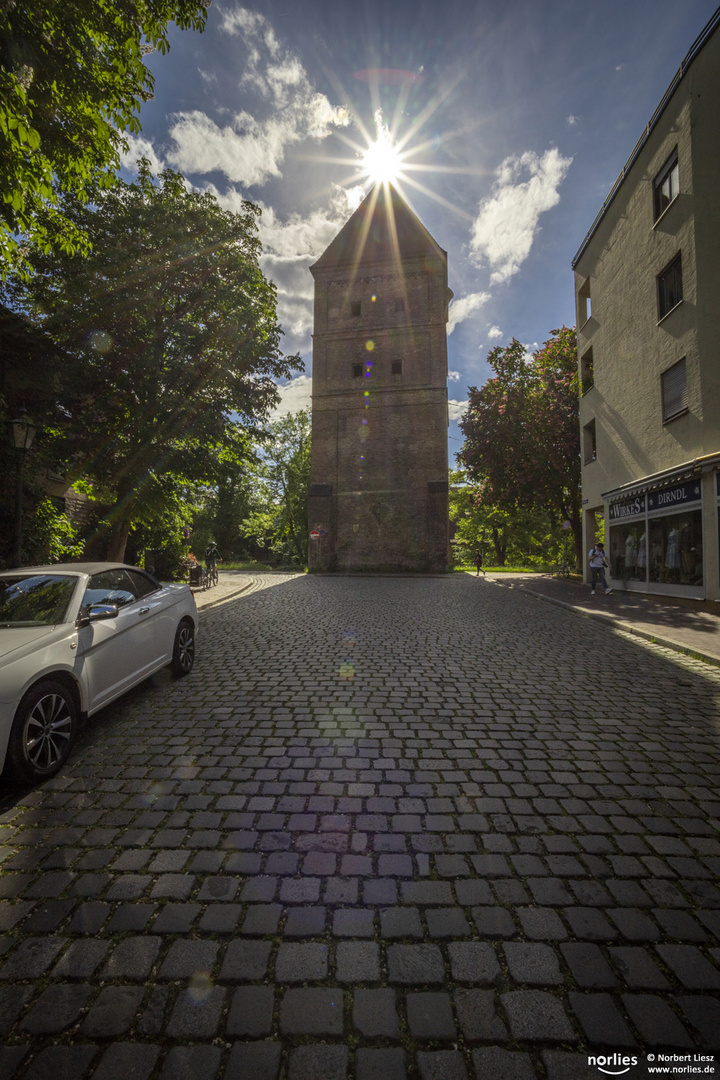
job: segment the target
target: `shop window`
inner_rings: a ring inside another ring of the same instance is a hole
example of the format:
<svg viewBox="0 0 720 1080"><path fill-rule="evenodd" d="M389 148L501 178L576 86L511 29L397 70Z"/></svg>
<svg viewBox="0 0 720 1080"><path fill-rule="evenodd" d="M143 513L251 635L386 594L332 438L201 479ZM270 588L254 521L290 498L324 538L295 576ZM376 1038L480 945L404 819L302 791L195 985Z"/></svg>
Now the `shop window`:
<svg viewBox="0 0 720 1080"><path fill-rule="evenodd" d="M679 584L701 586L703 581L702 515L700 509L649 520L649 582L665 584Z"/></svg>
<svg viewBox="0 0 720 1080"><path fill-rule="evenodd" d="M664 317L683 300L682 277L682 265L681 254L677 254L676 258L657 276L658 298L658 312L660 320Z"/></svg>
<svg viewBox="0 0 720 1080"><path fill-rule="evenodd" d="M679 192L679 177L678 154L676 149L661 170L653 183L654 209L654 220L657 221L671 203L677 196Z"/></svg>
<svg viewBox="0 0 720 1080"><path fill-rule="evenodd" d="M583 454L584 464L588 464L596 459L597 455L596 434L596 423L594 419L583 427Z"/></svg>
<svg viewBox="0 0 720 1080"><path fill-rule="evenodd" d="M580 288L577 295L577 304L578 310L577 312L578 326L581 327L591 318L592 314L590 287L590 280L588 277Z"/></svg>
<svg viewBox="0 0 720 1080"><path fill-rule="evenodd" d="M398 360L394 360L391 364L391 373L394 375L402 375L402 361Z"/></svg>
<svg viewBox="0 0 720 1080"><path fill-rule="evenodd" d="M361 378L363 374L363 367L362 363L352 363L352 370L353 378Z"/></svg>
<svg viewBox="0 0 720 1080"><path fill-rule="evenodd" d="M594 376L593 351L591 347L583 355L581 359L581 386L583 394L587 393L594 385Z"/></svg>
<svg viewBox="0 0 720 1080"><path fill-rule="evenodd" d="M352 301L350 304L350 313L352 317L360 317L362 313L362 305L360 301Z"/></svg>
<svg viewBox="0 0 720 1080"><path fill-rule="evenodd" d="M687 411L688 405L686 359L684 358L663 373L661 377L662 385L663 422L670 420Z"/></svg>
<svg viewBox="0 0 720 1080"><path fill-rule="evenodd" d="M611 576L618 580L629 581L647 581L647 539L644 519L639 522L610 526L610 558Z"/></svg>

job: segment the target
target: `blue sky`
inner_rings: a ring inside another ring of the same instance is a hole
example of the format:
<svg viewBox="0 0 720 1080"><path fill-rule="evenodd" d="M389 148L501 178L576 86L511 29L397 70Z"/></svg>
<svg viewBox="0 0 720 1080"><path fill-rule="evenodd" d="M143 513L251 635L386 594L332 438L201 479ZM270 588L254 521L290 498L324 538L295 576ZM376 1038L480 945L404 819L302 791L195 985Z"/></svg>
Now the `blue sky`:
<svg viewBox="0 0 720 1080"><path fill-rule="evenodd" d="M173 31L170 54L147 59L156 79L155 96L141 111L142 134L133 138L125 161L127 174L140 153L179 170L198 188L211 188L228 209L246 198L262 206L263 269L277 287L285 350L302 354L306 370L283 389L283 410L308 406L312 363L312 278L308 271L372 184L358 174L362 151L377 134L377 113L405 152L407 170L399 185L416 213L448 254L449 282L454 294L448 336L451 463L462 442L457 423L470 385L481 386L489 376L487 351L516 337L533 349L556 327L574 324L572 257L690 45L715 10L716 0L429 0L269 0L254 4L214 0L203 34Z"/></svg>

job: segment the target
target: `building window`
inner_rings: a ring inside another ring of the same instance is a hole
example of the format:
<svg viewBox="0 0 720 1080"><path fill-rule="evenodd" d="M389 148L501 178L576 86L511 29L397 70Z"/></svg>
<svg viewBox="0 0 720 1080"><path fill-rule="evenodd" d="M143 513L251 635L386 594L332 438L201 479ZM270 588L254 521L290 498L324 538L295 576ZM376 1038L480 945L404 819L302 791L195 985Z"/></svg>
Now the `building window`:
<svg viewBox="0 0 720 1080"><path fill-rule="evenodd" d="M662 385L663 423L687 411L688 406L687 391L687 382L686 359L682 359L663 373L661 377Z"/></svg>
<svg viewBox="0 0 720 1080"><path fill-rule="evenodd" d="M590 288L590 280L588 277L578 291L578 313L577 311L578 325L581 327L590 319L592 314Z"/></svg>
<svg viewBox="0 0 720 1080"><path fill-rule="evenodd" d="M703 582L703 534L701 510L692 510L649 521L649 582L664 584L679 584L701 586Z"/></svg>
<svg viewBox="0 0 720 1080"><path fill-rule="evenodd" d="M676 150L666 163L656 178L653 185L654 203L654 219L656 222L679 193L679 176L678 155Z"/></svg>
<svg viewBox="0 0 720 1080"><path fill-rule="evenodd" d="M394 305L394 309L396 313L405 313L405 302L404 298L395 298Z"/></svg>
<svg viewBox="0 0 720 1080"><path fill-rule="evenodd" d="M597 456L596 437L596 423L594 419L583 427L583 456L584 464L588 464L595 460Z"/></svg>
<svg viewBox="0 0 720 1080"><path fill-rule="evenodd" d="M352 317L360 317L362 313L362 305L360 301L352 301L350 304L350 312Z"/></svg>
<svg viewBox="0 0 720 1080"><path fill-rule="evenodd" d="M402 361L398 360L394 360L391 364L391 373L394 375L402 375Z"/></svg>
<svg viewBox="0 0 720 1080"><path fill-rule="evenodd" d="M352 363L352 370L353 378L361 378L363 374L363 367L362 363Z"/></svg>
<svg viewBox="0 0 720 1080"><path fill-rule="evenodd" d="M658 275L658 307L660 320L682 301L683 297L682 284L682 265L681 256L679 253L674 260Z"/></svg>
<svg viewBox="0 0 720 1080"><path fill-rule="evenodd" d="M593 351L591 347L583 355L581 359L581 389L582 395L586 393L593 387L594 383Z"/></svg>

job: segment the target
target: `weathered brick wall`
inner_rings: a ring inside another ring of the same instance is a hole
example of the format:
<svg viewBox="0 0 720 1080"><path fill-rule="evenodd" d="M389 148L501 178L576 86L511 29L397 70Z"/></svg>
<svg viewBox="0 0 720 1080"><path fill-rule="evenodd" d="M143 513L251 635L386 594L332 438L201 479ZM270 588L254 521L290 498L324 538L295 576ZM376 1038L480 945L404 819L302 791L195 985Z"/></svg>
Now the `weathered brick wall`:
<svg viewBox="0 0 720 1080"><path fill-rule="evenodd" d="M310 568L322 570L446 571L448 564L448 531L447 384L446 324L448 298L446 263L443 255L405 259L400 267L394 259L351 268L316 270L313 392L312 484L309 503L310 527L323 532L322 538L310 542Z"/></svg>

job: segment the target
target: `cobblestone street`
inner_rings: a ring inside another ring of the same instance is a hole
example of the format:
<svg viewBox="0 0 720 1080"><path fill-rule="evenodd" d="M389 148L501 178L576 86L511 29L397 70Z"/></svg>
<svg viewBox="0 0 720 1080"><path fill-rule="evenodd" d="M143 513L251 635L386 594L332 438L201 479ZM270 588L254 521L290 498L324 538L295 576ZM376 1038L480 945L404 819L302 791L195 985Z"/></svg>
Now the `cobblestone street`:
<svg viewBox="0 0 720 1080"><path fill-rule="evenodd" d="M197 664L188 679L154 678L91 720L64 772L36 791L0 791L0 1077L4 1080L581 1080L601 1075L587 1054L637 1057L638 1066L608 1065L631 1080L648 1075L645 1053L701 1054L720 1050L720 829L718 810L720 669L485 580L457 574L419 579L279 576L202 614Z"/></svg>

